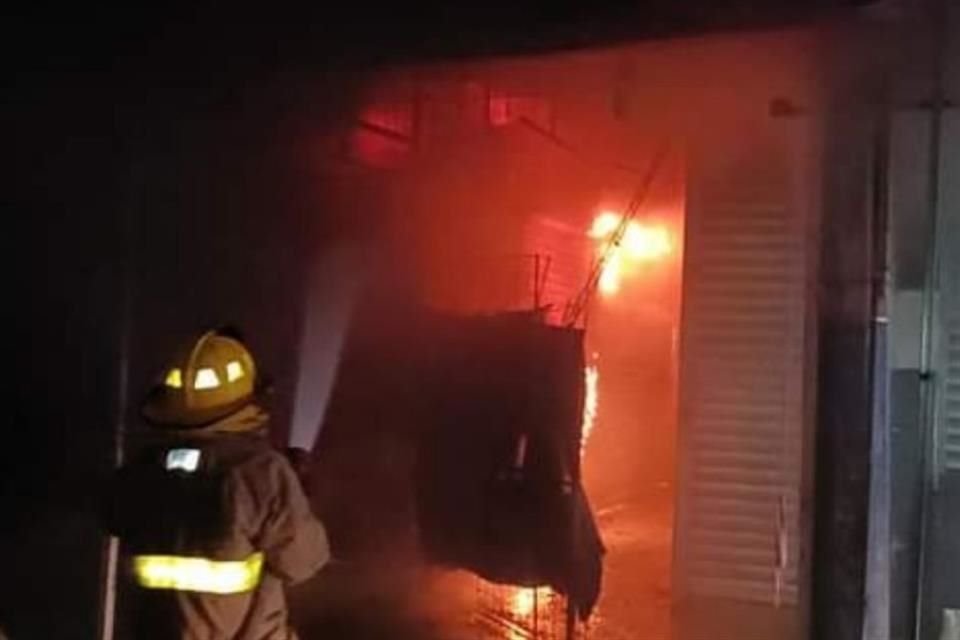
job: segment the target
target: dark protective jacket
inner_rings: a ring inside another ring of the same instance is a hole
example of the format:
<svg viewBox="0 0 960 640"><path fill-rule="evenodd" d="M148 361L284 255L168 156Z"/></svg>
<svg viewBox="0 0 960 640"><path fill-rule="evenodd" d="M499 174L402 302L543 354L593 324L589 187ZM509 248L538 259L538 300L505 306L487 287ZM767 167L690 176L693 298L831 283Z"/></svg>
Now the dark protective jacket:
<svg viewBox="0 0 960 640"><path fill-rule="evenodd" d="M325 529L313 515L299 481L287 458L272 448L261 432L267 417L258 407L249 407L215 425L196 432L170 432L144 447L117 475L111 520L114 535L120 536L124 567L131 568L140 557L159 556L208 559L217 562L242 561L260 552L264 558L259 580L253 590L226 594L164 588L143 588L139 574L130 571L134 637L138 640L286 640L297 637L289 627L283 586L309 578L330 559ZM199 451L199 461L194 471L169 470L170 450Z"/></svg>

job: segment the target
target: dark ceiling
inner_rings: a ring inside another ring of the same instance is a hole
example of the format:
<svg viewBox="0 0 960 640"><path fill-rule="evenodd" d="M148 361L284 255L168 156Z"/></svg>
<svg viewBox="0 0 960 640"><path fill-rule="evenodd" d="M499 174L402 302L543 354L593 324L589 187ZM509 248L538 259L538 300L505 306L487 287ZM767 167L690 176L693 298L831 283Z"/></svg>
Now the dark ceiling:
<svg viewBox="0 0 960 640"><path fill-rule="evenodd" d="M258 3L255 8L242 9L227 3L199 3L177 10L166 7L145 9L126 2L121 8L64 9L4 20L8 31L6 39L20 74L74 72L206 74L255 67L264 69L341 67L469 55L488 55L574 48L644 38L795 24L842 14L867 3L862 0L651 0L644 2L555 2L542 6L531 3L461 3L432 1L379 6L370 2L318 3L308 11L290 12L271 11L270 3Z"/></svg>

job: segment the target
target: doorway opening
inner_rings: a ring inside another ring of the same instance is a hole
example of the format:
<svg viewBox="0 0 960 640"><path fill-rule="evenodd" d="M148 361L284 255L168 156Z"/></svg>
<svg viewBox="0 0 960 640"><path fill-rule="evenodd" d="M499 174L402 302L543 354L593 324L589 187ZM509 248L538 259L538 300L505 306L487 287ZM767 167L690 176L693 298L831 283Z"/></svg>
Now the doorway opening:
<svg viewBox="0 0 960 640"><path fill-rule="evenodd" d="M506 60L472 61L381 72L369 82L354 123L339 145L329 184L331 200L365 228L380 288L442 313L469 316L533 310L543 324L584 329L583 405L580 478L606 551L602 587L593 616L575 629L582 638L665 640L678 637L676 605L681 597L716 598L722 603L705 628L744 602L794 626L801 587L799 504L805 436L806 305L807 221L798 214L792 150L767 108L770 94L801 93L802 84L784 70L795 42L767 35L753 40L705 40ZM430 619L439 637L519 640L569 637L563 606L548 589L490 584L466 573L427 568L392 583L414 615ZM369 332L384 334L383 321L397 323L396 295L370 315ZM411 357L432 338L422 333L399 349L391 342L390 357ZM415 453L383 449L400 478ZM397 510L399 482L383 480L394 499L382 509ZM380 370L387 348L370 348L370 358ZM364 399L371 397L369 375L356 377ZM352 460L373 455L359 439ZM393 558L399 537L390 536ZM715 122L703 120L704 104ZM758 64L737 64L747 56Z"/></svg>
<svg viewBox="0 0 960 640"><path fill-rule="evenodd" d="M364 208L380 211L378 235L396 271L405 269L418 299L428 308L463 316L535 309L545 324L584 329L582 480L606 549L603 585L595 613L583 628L600 637L629 637L634 629L648 629L650 640L669 637L679 336L684 217L685 161L683 141L660 116L643 117L634 111L630 72L616 55L594 57L576 56L522 64L488 63L469 69L446 67L388 74L372 86L348 145L349 160L376 176L358 174L357 180L376 180L377 189L366 189ZM440 576L473 612L439 613L472 621L486 637L562 638L563 607L549 590L493 585L464 574ZM609 72L620 78L609 88Z"/></svg>

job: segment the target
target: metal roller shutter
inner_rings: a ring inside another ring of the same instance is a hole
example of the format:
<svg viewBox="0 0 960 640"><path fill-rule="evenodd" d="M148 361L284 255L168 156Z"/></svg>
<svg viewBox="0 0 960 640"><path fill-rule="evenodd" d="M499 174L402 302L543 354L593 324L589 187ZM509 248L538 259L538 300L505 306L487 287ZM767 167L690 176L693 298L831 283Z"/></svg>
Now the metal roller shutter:
<svg viewBox="0 0 960 640"><path fill-rule="evenodd" d="M795 127L782 126L762 139L753 131L738 144L715 145L694 155L691 166L685 258L681 370L680 482L678 500L675 587L679 598L726 600L777 609L795 607L801 599L801 538L805 535L800 512L808 431L806 373L809 364L808 323L812 206L809 192L803 192L805 164Z"/></svg>

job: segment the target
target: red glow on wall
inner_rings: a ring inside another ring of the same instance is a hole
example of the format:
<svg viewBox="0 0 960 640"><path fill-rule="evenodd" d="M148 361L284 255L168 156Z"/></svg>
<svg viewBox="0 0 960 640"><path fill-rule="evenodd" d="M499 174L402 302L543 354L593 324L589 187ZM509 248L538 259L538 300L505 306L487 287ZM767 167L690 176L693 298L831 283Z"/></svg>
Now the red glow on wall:
<svg viewBox="0 0 960 640"><path fill-rule="evenodd" d="M391 104L389 105L375 105L365 108L358 119L363 124L403 137L413 139L414 117L412 104Z"/></svg>
<svg viewBox="0 0 960 640"><path fill-rule="evenodd" d="M497 92L491 92L488 101L488 116L491 126L505 126L524 119L545 130L553 130L553 112L551 102L541 97L533 96L515 96Z"/></svg>
<svg viewBox="0 0 960 640"><path fill-rule="evenodd" d="M490 123L494 126L503 126L508 124L513 121L513 116L511 106L511 98L504 96L494 96L492 95L489 102L489 117Z"/></svg>
<svg viewBox="0 0 960 640"><path fill-rule="evenodd" d="M377 168L395 168L404 162L412 149L414 138L414 112L413 105L409 103L392 104L369 106L363 110L350 135L349 142L349 154L351 158L367 166Z"/></svg>
<svg viewBox="0 0 960 640"><path fill-rule="evenodd" d="M410 144L387 137L380 133L358 126L351 134L349 144L351 158L369 167L386 169L400 166L410 153Z"/></svg>

